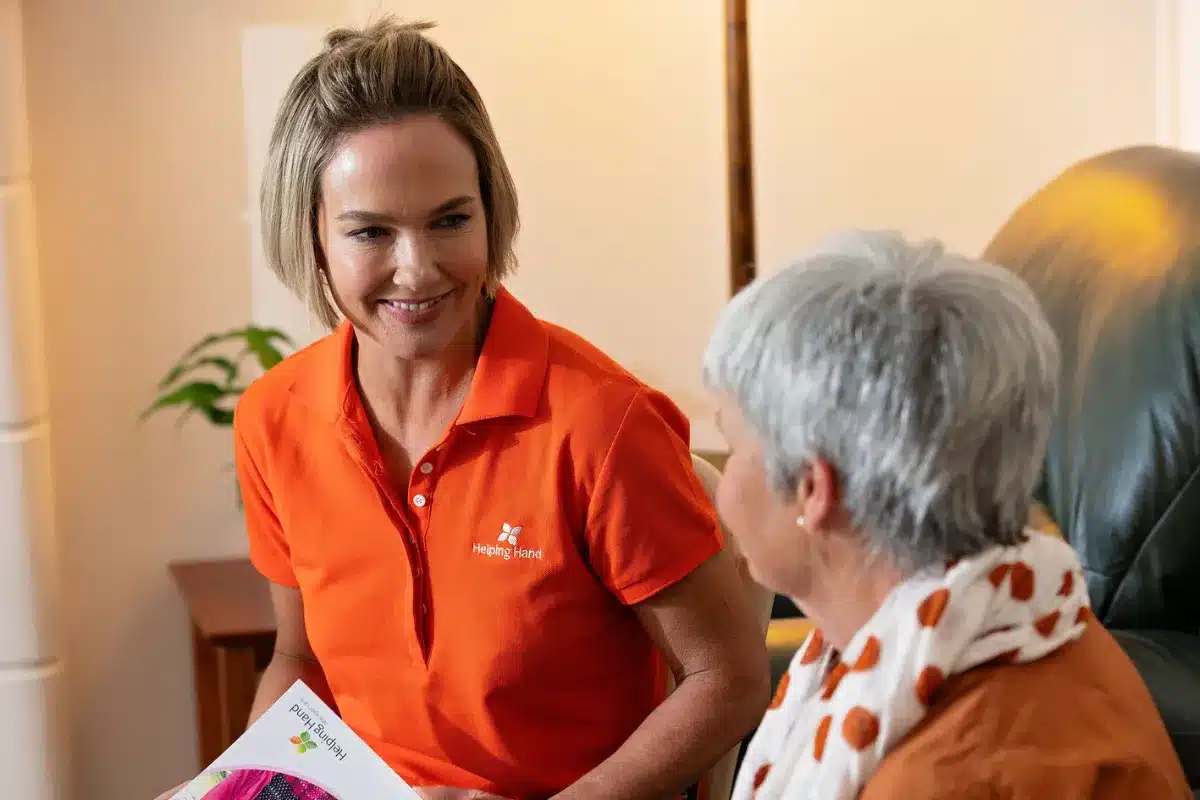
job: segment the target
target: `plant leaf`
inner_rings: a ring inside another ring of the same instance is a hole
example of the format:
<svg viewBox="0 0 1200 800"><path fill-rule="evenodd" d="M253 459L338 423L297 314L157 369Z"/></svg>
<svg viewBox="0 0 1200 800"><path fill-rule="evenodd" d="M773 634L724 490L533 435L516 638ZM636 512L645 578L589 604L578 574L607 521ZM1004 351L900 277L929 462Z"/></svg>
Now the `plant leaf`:
<svg viewBox="0 0 1200 800"><path fill-rule="evenodd" d="M211 416L209 411L216 410L215 403L233 392L210 381L192 381L177 389L158 398L140 415L140 422L144 420L154 413L164 408L174 406L186 406Z"/></svg>
<svg viewBox="0 0 1200 800"><path fill-rule="evenodd" d="M243 331L247 346L256 356L264 371L269 369L283 360L283 353L272 343L278 341L291 346L291 339L282 331L275 328L260 328L251 325Z"/></svg>
<svg viewBox="0 0 1200 800"><path fill-rule="evenodd" d="M204 337L187 350L179 361L187 361L200 352L214 345L222 342L245 337L247 328L237 328L220 333L210 334Z"/></svg>
<svg viewBox="0 0 1200 800"><path fill-rule="evenodd" d="M266 328L251 325L205 336L190 348L158 383L159 397L140 415L139 423L165 407L182 407L184 412L178 421L181 426L192 413L201 413L212 425L227 426L232 424L236 400L244 391L237 378L242 358L252 354L265 371L282 361L285 355L280 346L285 345L294 348L291 338L279 328ZM241 339L246 345L235 358L205 351L221 343ZM218 370L222 379L191 380L183 385L176 384L194 372L206 368Z"/></svg>
<svg viewBox="0 0 1200 800"><path fill-rule="evenodd" d="M227 426L232 425L234 417L234 412L230 410L216 407L210 407L203 410L206 416L212 424L220 426Z"/></svg>
<svg viewBox="0 0 1200 800"><path fill-rule="evenodd" d="M258 330L270 340L275 341L279 341L286 345L293 350L295 346L294 342L286 332L278 328L254 328Z"/></svg>
<svg viewBox="0 0 1200 800"><path fill-rule="evenodd" d="M224 374L226 384L231 384L235 381L237 374L237 366L231 359L220 356L208 356L189 362L181 362L175 365L159 383L159 389L165 389L185 374L207 366L217 368Z"/></svg>

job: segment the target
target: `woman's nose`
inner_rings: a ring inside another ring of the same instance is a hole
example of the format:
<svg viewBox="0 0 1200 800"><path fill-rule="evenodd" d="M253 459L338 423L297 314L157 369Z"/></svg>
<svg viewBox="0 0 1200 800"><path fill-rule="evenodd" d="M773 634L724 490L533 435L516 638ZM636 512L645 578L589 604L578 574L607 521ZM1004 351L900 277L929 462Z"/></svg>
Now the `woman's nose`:
<svg viewBox="0 0 1200 800"><path fill-rule="evenodd" d="M398 284L406 283L426 272L431 266L429 250L422 236L416 233L404 233L396 237L393 249L394 277L394 282Z"/></svg>

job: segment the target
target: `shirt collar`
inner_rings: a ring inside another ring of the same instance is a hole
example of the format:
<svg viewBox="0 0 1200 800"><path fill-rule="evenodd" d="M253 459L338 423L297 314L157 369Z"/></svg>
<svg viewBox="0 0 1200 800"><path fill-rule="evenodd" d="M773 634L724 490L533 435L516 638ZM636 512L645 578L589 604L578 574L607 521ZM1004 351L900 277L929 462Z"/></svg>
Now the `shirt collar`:
<svg viewBox="0 0 1200 800"><path fill-rule="evenodd" d="M463 424L504 417L533 417L537 412L543 393L549 362L549 336L543 324L504 287L499 287L488 331L467 398L457 421Z"/></svg>

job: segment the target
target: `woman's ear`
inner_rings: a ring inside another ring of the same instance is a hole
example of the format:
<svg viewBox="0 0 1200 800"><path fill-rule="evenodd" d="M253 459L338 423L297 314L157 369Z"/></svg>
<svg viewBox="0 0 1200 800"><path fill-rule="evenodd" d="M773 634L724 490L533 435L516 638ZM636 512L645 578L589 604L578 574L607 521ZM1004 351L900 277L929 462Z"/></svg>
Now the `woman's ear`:
<svg viewBox="0 0 1200 800"><path fill-rule="evenodd" d="M806 527L815 532L832 529L838 526L841 507L839 485L837 472L829 462L818 456L810 461L804 475L799 482L797 493L798 516L803 517Z"/></svg>

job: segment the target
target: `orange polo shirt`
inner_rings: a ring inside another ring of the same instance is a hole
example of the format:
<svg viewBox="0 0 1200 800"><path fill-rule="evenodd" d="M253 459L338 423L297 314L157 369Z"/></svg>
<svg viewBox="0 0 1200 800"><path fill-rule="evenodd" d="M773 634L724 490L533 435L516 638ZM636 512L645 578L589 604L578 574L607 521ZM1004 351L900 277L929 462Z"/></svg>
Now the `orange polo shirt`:
<svg viewBox="0 0 1200 800"><path fill-rule="evenodd" d="M237 409L234 431L252 562L270 581L302 591L308 635L343 719L409 783L485 789L512 797L546 796L571 784L614 752L663 699L666 675L664 661L631 608L681 579L722 548L717 520L690 463L688 421L665 396L647 387L584 340L537 318L501 289L464 409L439 442L416 463L406 490L389 483L353 377L353 330L348 324L276 366L249 387Z"/></svg>

